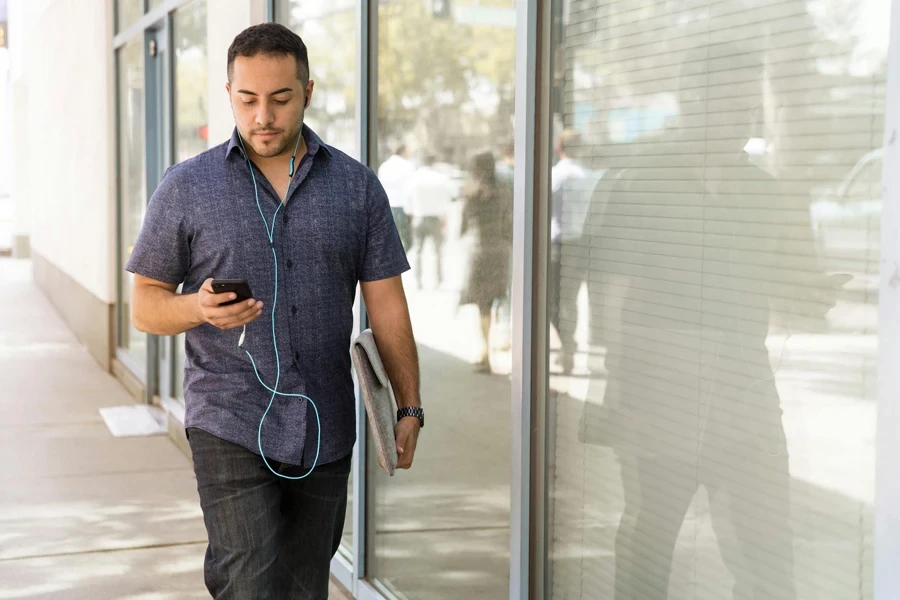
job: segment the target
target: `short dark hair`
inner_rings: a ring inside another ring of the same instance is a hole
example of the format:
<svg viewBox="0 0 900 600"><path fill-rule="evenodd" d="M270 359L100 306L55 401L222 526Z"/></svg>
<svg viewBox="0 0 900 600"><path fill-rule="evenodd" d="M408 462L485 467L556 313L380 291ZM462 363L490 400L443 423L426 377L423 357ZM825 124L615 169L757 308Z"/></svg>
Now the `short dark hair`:
<svg viewBox="0 0 900 600"><path fill-rule="evenodd" d="M259 54L281 56L294 56L297 66L297 78L305 84L309 79L309 65L307 48L300 36L281 24L273 23L264 23L247 28L235 37L228 51L227 62L227 68L228 82L232 80L234 60L239 56L250 58Z"/></svg>

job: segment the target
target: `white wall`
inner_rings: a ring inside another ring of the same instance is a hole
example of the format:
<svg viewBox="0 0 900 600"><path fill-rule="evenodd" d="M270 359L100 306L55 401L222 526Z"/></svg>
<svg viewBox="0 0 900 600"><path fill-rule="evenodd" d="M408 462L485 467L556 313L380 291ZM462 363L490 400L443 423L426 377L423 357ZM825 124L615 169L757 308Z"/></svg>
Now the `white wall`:
<svg viewBox="0 0 900 600"><path fill-rule="evenodd" d="M93 0L10 0L11 85L14 148L11 167L16 173L12 183L16 206L13 234L31 234L31 249L61 269L104 302L116 302L115 211L115 124L112 1ZM229 138L234 123L225 90L227 50L236 34L248 26L265 21L265 0L215 0L208 9L210 146L214 146Z"/></svg>
<svg viewBox="0 0 900 600"><path fill-rule="evenodd" d="M233 114L224 87L227 80L227 52L235 36L248 26L264 22L266 17L264 0L215 0L215 4L210 3L207 13L208 50L209 62L209 146L213 147L229 139L234 127Z"/></svg>
<svg viewBox="0 0 900 600"><path fill-rule="evenodd" d="M112 25L111 2L74 0L11 0L11 19L21 19L22 27L15 28L10 37L13 46L15 69L13 85L15 90L14 134L17 204L27 203L30 213L32 250L68 274L101 300L110 303L115 302L114 209L114 130Z"/></svg>
<svg viewBox="0 0 900 600"><path fill-rule="evenodd" d="M11 93L10 105L11 137L11 151L9 169L9 191L13 206L11 234L15 236L29 236L31 229L31 215L30 206L25 200L25 194L18 194L18 186L27 184L27 177L20 175L18 169L25 166L28 149L28 139L26 135L27 107L27 80L23 77L24 41L30 28L29 19L33 20L34 10L25 10L27 4L21 0L11 0L8 4L8 39L10 54L10 64L9 81Z"/></svg>

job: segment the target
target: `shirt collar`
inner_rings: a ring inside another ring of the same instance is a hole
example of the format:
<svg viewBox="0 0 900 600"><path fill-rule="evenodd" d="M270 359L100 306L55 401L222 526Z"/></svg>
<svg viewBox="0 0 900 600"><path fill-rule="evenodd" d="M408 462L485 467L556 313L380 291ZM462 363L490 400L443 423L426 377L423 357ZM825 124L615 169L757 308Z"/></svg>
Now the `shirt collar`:
<svg viewBox="0 0 900 600"><path fill-rule="evenodd" d="M302 133L307 145L307 155L314 156L321 150L328 156L332 156L332 151L319 137L314 131L305 124L302 125ZM226 159L230 158L233 152L237 151L242 158L246 158L241 143L237 127L235 127L230 140L227 146L225 156Z"/></svg>

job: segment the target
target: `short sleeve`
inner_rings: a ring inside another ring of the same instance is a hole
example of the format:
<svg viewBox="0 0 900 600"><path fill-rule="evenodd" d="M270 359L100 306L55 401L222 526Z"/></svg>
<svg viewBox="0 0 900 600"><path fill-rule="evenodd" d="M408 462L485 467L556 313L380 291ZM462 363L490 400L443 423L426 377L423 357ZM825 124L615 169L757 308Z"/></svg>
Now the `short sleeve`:
<svg viewBox="0 0 900 600"><path fill-rule="evenodd" d="M374 281L391 278L406 272L410 267L395 223L387 196L381 184L372 172L367 187L367 226L365 247L360 276L360 281Z"/></svg>
<svg viewBox="0 0 900 600"><path fill-rule="evenodd" d="M179 190L177 170L169 169L152 196L140 233L125 267L127 271L159 281L174 284L182 283L188 270L190 261L190 235L185 195L183 190Z"/></svg>

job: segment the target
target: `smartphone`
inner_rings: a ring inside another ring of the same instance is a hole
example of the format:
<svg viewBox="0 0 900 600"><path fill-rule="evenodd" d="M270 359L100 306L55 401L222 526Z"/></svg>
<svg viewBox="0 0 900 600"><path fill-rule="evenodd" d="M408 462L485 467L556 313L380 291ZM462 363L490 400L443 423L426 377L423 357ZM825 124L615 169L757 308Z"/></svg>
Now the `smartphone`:
<svg viewBox="0 0 900 600"><path fill-rule="evenodd" d="M237 298L233 300L220 304L220 306L227 306L251 299L253 296L251 289L247 280L239 279L220 279L212 281L213 292L217 294L231 292L237 293Z"/></svg>

